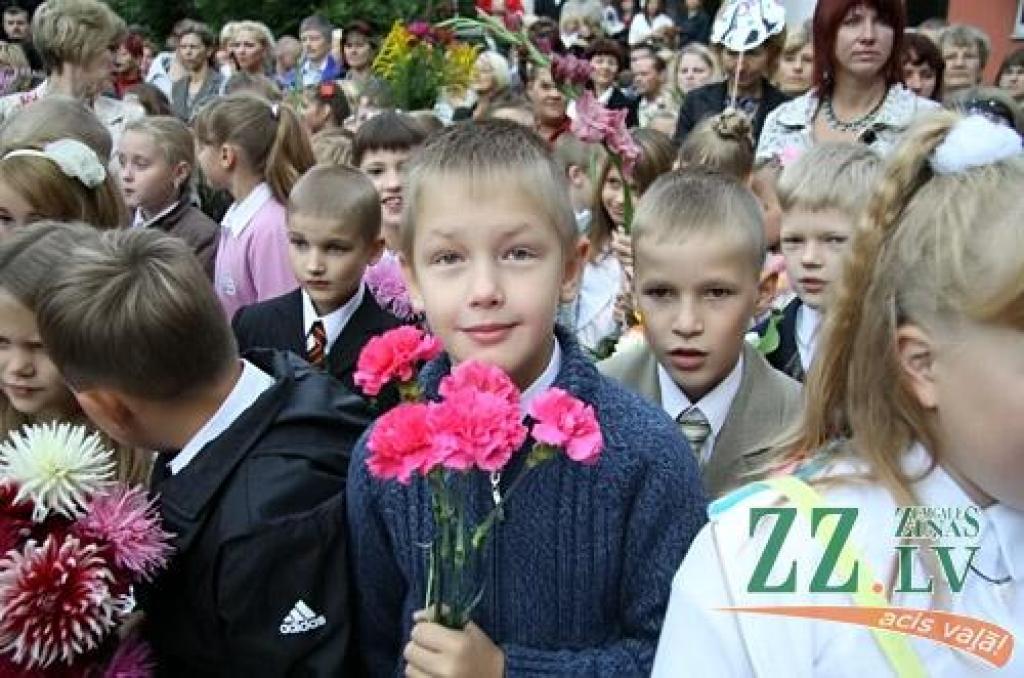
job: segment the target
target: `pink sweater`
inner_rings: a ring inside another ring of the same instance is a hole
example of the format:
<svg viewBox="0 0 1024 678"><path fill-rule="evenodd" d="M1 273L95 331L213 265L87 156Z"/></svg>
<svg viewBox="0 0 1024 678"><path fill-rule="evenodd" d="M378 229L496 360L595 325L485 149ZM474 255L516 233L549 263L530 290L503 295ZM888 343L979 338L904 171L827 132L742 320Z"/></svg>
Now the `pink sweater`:
<svg viewBox="0 0 1024 678"><path fill-rule="evenodd" d="M243 200L233 204L223 219L215 265L215 284L217 294L229 319L243 306L275 297L295 289L299 285L289 263L286 230L286 214L284 206L274 199L266 185L262 184Z"/></svg>

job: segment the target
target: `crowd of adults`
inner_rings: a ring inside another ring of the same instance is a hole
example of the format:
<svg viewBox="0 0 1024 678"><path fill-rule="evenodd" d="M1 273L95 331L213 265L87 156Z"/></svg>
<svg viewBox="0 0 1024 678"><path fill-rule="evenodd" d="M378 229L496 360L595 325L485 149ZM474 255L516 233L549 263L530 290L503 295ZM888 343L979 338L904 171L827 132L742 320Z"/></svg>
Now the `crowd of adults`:
<svg viewBox="0 0 1024 678"><path fill-rule="evenodd" d="M700 0L633 2L629 0L539 0L526 10L521 2L481 2L481 7L527 29L550 47L590 59L594 94L611 109L627 108L629 125L659 129L680 142L702 120L732 105L750 116L762 159L790 145L805 146L813 139L861 139L880 147L888 146L925 99L983 111L1020 129L1020 104L1024 96L1024 49L1006 56L991 87L982 78L991 50L989 37L977 28L931 19L915 29L893 24L889 16L870 26L842 24L843 13L796 25L742 55L710 42L712 20ZM351 130L388 105L386 89L374 78L371 67L382 31L360 20L339 28L317 15L303 21L297 35L279 35L258 20L230 21L217 31L192 19L177 22L161 49L144 26L121 30L84 18L88 37L80 46L48 31L45 17L31 18L28 7L10 3L3 12L4 43L0 44L1 117L50 92L90 100L99 118L114 132L133 116L171 113L189 123L203 104L232 91L252 89L275 101L300 91L300 106L312 133L331 128ZM565 128L569 111L545 73L532 73L521 56L489 41L478 59L471 86L443 92L433 112L441 121L498 114L530 122L554 139Z"/></svg>

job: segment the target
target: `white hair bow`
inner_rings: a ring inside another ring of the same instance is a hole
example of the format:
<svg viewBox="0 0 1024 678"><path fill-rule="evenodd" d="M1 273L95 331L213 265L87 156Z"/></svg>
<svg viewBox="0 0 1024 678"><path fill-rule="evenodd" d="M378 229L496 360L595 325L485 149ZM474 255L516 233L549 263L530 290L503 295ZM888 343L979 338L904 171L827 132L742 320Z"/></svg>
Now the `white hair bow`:
<svg viewBox="0 0 1024 678"><path fill-rule="evenodd" d="M3 159L22 156L47 158L58 166L66 176L76 179L90 189L94 189L104 182L106 175L106 170L96 154L89 146L75 139L64 138L45 145L42 150L26 148L13 150L5 155Z"/></svg>
<svg viewBox="0 0 1024 678"><path fill-rule="evenodd" d="M980 115L975 114L966 117L957 122L930 158L931 168L938 174L955 174L970 168L992 164L1021 153L1024 149L1021 136L1014 130L1004 125L995 123Z"/></svg>

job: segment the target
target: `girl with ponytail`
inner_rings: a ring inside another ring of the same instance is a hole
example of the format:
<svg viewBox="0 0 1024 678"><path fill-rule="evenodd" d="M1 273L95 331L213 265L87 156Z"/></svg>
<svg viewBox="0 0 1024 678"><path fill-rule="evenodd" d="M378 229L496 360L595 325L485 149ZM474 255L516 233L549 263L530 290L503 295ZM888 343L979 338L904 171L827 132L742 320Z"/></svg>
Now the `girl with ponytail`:
<svg viewBox="0 0 1024 678"><path fill-rule="evenodd" d="M238 94L219 99L203 108L197 116L194 125L199 161L206 180L213 188L226 189L235 200L223 218L215 265L215 284L217 293L229 318L242 306L275 297L295 289L298 285L288 261L285 204L294 184L314 163L313 153L298 116L291 108L248 94Z"/></svg>
<svg viewBox="0 0 1024 678"><path fill-rule="evenodd" d="M806 414L797 432L783 448L785 464L778 474L745 487L711 505L709 523L694 542L675 579L653 675L938 676L990 675L984 659L1005 661L992 675L1024 675L1024 655L975 646L959 650L942 643L945 622L929 615L937 610L988 622L1017 637L1024 631L1024 340L1024 231L1018 222L1024 210L1024 155L1018 134L979 117L940 112L918 122L892 156L869 203L824 326L819 355L806 380ZM832 622L821 606L859 609L888 631ZM827 582L813 581L825 554L840 555ZM889 607L924 611L911 626L885 623L904 616ZM786 615L721 610L782 605ZM828 540L844 529L839 509L853 526L845 540ZM757 519L756 509L768 509L770 515ZM833 513L822 520L823 506Z"/></svg>

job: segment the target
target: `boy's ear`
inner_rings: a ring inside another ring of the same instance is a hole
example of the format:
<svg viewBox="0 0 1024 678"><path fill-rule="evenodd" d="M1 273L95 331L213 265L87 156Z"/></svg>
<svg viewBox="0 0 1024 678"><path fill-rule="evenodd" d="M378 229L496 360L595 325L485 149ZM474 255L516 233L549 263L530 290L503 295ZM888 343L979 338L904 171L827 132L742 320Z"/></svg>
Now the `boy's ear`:
<svg viewBox="0 0 1024 678"><path fill-rule="evenodd" d="M938 403L937 390L934 372L934 344L930 336L921 327L911 324L905 324L896 329L896 346L897 358L906 383L923 408L931 410L936 408Z"/></svg>
<svg viewBox="0 0 1024 678"><path fill-rule="evenodd" d="M590 240L585 236L579 236L565 260L565 266L560 293L560 302L567 303L575 299L578 293L584 268L588 259L590 248Z"/></svg>
<svg viewBox="0 0 1024 678"><path fill-rule="evenodd" d="M568 179L571 186L577 187L581 187L586 176L584 170L577 165L569 165L567 172Z"/></svg>
<svg viewBox="0 0 1024 678"><path fill-rule="evenodd" d="M188 180L192 170L191 166L186 161L181 161L174 166L172 170L172 178L176 189L180 191Z"/></svg>
<svg viewBox="0 0 1024 678"><path fill-rule="evenodd" d="M229 170L233 169L237 161L238 151L233 145L227 144L222 144L220 148L220 160L223 170Z"/></svg>
<svg viewBox="0 0 1024 678"><path fill-rule="evenodd" d="M84 413L94 424L113 439L125 444L131 444L134 439L133 433L137 428L137 422L135 414L128 401L115 391L107 388L95 388L87 390L75 392L75 396Z"/></svg>

